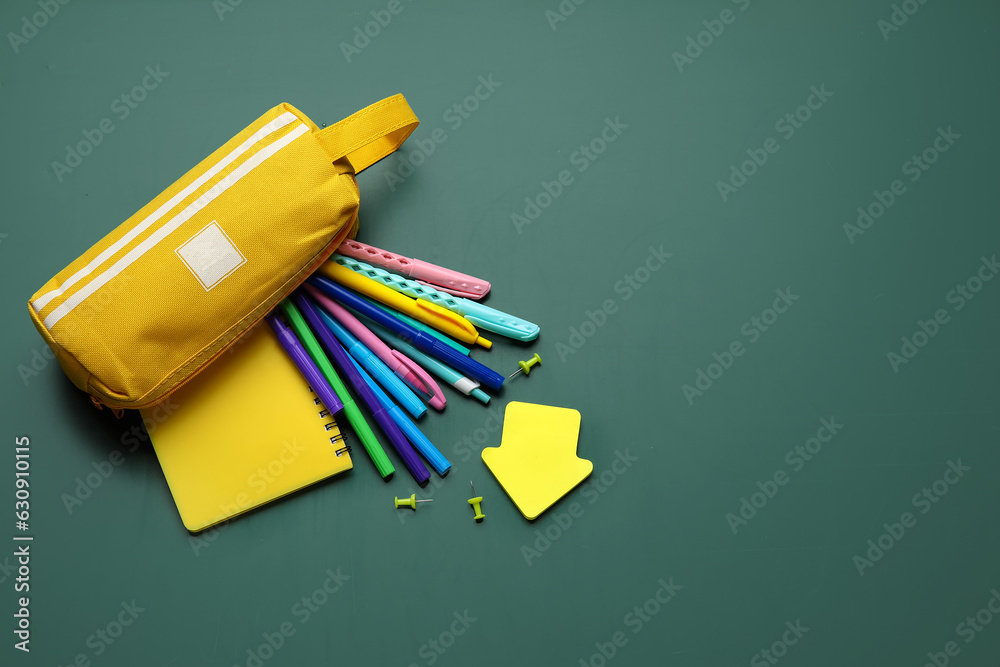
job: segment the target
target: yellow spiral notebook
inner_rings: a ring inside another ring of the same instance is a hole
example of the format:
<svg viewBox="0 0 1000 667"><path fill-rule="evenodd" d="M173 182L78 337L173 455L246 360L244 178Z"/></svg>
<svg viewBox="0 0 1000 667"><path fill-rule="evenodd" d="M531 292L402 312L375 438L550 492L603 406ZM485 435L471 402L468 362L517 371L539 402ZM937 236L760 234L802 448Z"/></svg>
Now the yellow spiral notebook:
<svg viewBox="0 0 1000 667"><path fill-rule="evenodd" d="M338 426L298 370L268 326L258 326L159 406L141 410L144 419L150 426L150 438L185 527L194 533L352 468L351 456Z"/></svg>

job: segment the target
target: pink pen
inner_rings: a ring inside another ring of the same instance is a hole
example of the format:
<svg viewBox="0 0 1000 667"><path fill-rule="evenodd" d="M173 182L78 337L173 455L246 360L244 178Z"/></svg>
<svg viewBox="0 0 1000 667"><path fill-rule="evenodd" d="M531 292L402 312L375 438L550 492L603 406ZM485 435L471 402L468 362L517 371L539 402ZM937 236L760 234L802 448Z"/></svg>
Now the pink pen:
<svg viewBox="0 0 1000 667"><path fill-rule="evenodd" d="M489 282L417 259L404 257L352 240L346 240L338 248L338 253L414 279L419 282L433 286L439 290L453 295L475 300L481 299L490 291Z"/></svg>
<svg viewBox="0 0 1000 667"><path fill-rule="evenodd" d="M303 287L334 317L352 333L393 371L396 375L413 388L425 395L431 395L427 402L436 409L443 410L446 404L446 398L440 388L424 369L402 353L389 347L351 313L342 306L311 285L305 283Z"/></svg>

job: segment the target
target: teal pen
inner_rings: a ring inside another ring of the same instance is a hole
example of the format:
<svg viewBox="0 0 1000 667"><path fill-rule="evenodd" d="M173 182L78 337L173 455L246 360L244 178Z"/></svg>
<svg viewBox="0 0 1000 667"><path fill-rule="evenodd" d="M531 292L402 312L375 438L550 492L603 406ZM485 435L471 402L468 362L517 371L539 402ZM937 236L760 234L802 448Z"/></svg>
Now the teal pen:
<svg viewBox="0 0 1000 667"><path fill-rule="evenodd" d="M404 314L389 308L378 302L359 294L358 297L368 302L386 313L435 338L446 344L466 356L470 356L470 349L464 346L433 328L428 326L421 322Z"/></svg>
<svg viewBox="0 0 1000 667"><path fill-rule="evenodd" d="M419 419L427 412L427 408L419 399L410 388L405 385L385 364L338 321L334 318L322 307L317 307L320 317L326 326L342 344L349 354L356 359L392 393L413 417Z"/></svg>
<svg viewBox="0 0 1000 667"><path fill-rule="evenodd" d="M397 426L414 447L440 476L446 475L453 466L419 429L391 400L378 385L354 359L349 359L353 364Z"/></svg>
<svg viewBox="0 0 1000 667"><path fill-rule="evenodd" d="M369 326L385 341L420 364L424 369L438 377L462 393L472 396L487 405L491 397L480 389L478 382L462 375L456 370L422 352L379 325L369 321Z"/></svg>

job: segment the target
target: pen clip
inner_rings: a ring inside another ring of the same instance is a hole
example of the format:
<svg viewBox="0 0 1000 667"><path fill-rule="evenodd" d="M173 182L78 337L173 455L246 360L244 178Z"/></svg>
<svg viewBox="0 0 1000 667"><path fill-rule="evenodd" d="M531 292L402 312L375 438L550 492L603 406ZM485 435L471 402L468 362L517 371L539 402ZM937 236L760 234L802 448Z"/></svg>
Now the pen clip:
<svg viewBox="0 0 1000 667"><path fill-rule="evenodd" d="M418 376L425 386L423 388L415 387L417 390L430 395L427 402L436 409L441 410L446 406L446 398L440 388L424 369L411 359L397 350L393 349L391 353L396 358L408 369Z"/></svg>
<svg viewBox="0 0 1000 667"><path fill-rule="evenodd" d="M492 346L491 342L479 335L478 330L464 317L424 299L418 298L414 300L415 307L421 310L430 318L434 318L447 324L462 330L467 335L476 337L470 341L479 344L488 349ZM444 331L441 327L436 326L425 320L425 323L437 329Z"/></svg>

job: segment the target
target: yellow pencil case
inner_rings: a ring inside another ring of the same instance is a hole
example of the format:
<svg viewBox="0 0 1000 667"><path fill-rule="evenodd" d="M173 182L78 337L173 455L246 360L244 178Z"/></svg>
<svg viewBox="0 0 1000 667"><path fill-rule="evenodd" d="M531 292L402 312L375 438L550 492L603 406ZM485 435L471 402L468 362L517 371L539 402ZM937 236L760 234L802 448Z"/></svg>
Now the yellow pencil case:
<svg viewBox="0 0 1000 667"><path fill-rule="evenodd" d="M59 273L32 296L28 304L32 320L73 384L90 394L95 403L115 408L142 408L158 402L201 370L294 290L346 238L356 235L359 195L355 175L397 149L419 123L403 96L397 95L378 102L323 130L288 103L273 108L195 167Z"/></svg>

